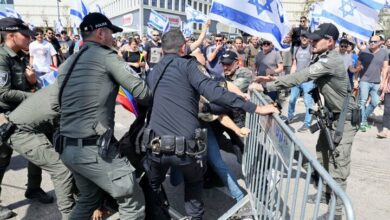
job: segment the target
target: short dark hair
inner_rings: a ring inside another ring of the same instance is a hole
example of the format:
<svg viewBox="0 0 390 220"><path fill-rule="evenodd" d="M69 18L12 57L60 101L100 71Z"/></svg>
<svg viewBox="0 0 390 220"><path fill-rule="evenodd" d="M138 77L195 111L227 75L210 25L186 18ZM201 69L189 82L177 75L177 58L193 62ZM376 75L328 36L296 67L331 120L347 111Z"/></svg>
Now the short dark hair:
<svg viewBox="0 0 390 220"><path fill-rule="evenodd" d="M215 37L224 38L224 35L220 34L216 34Z"/></svg>
<svg viewBox="0 0 390 220"><path fill-rule="evenodd" d="M62 34L67 34L67 31L66 30L62 30L61 33Z"/></svg>
<svg viewBox="0 0 390 220"><path fill-rule="evenodd" d="M162 48L164 52L169 53L177 53L179 50L181 46L185 44L185 39L181 31L177 29L176 30L172 30L167 32L163 35L161 40L162 44Z"/></svg>
<svg viewBox="0 0 390 220"><path fill-rule="evenodd" d="M307 17L305 16L301 16L300 19L305 19L307 22Z"/></svg>
<svg viewBox="0 0 390 220"><path fill-rule="evenodd" d="M46 32L50 31L54 32L54 30L53 29L49 27L50 28L47 28Z"/></svg>
<svg viewBox="0 0 390 220"><path fill-rule="evenodd" d="M43 34L44 33L43 29L39 28L34 28L34 31L36 34L39 33Z"/></svg>
<svg viewBox="0 0 390 220"><path fill-rule="evenodd" d="M234 41L239 40L241 40L242 44L244 42L242 37L238 36L236 37L235 37Z"/></svg>

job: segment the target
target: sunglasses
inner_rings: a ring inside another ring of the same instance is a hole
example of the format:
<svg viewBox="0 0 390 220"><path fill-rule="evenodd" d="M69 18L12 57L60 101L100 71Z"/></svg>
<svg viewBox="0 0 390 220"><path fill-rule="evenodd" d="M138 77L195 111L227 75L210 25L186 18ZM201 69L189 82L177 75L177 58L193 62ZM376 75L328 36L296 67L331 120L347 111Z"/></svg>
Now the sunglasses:
<svg viewBox="0 0 390 220"><path fill-rule="evenodd" d="M153 36L161 36L157 34L158 35L154 35L153 33Z"/></svg>
<svg viewBox="0 0 390 220"><path fill-rule="evenodd" d="M36 36L42 36L44 34L40 33L36 33L35 37Z"/></svg>
<svg viewBox="0 0 390 220"><path fill-rule="evenodd" d="M222 39L217 39L214 41L218 42L222 42Z"/></svg>
<svg viewBox="0 0 390 220"><path fill-rule="evenodd" d="M268 46L272 44L269 42L265 42L261 44L263 45L261 46Z"/></svg>
<svg viewBox="0 0 390 220"><path fill-rule="evenodd" d="M347 48L349 46L347 45L340 45L340 48Z"/></svg>
<svg viewBox="0 0 390 220"><path fill-rule="evenodd" d="M379 42L380 41L369 41L370 44L375 44Z"/></svg>
<svg viewBox="0 0 390 220"><path fill-rule="evenodd" d="M306 22L306 20L300 20L301 24L302 23Z"/></svg>

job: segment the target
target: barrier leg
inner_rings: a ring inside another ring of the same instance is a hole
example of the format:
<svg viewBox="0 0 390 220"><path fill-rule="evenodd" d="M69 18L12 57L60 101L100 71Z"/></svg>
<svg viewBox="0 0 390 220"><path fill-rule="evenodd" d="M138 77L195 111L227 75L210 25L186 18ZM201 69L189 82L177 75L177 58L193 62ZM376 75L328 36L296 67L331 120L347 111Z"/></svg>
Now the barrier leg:
<svg viewBox="0 0 390 220"><path fill-rule="evenodd" d="M249 196L250 195L246 195L244 198L239 201L223 215L222 216L217 219L219 220L226 220L233 215L246 204L250 201Z"/></svg>

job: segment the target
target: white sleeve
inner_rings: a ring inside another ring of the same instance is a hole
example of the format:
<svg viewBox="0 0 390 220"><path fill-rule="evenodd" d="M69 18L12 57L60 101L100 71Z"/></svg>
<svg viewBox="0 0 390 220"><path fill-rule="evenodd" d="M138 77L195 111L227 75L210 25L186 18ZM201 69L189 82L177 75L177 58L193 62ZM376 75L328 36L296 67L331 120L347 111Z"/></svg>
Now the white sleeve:
<svg viewBox="0 0 390 220"><path fill-rule="evenodd" d="M57 54L57 53L52 44L50 42L49 45L50 55L53 56Z"/></svg>

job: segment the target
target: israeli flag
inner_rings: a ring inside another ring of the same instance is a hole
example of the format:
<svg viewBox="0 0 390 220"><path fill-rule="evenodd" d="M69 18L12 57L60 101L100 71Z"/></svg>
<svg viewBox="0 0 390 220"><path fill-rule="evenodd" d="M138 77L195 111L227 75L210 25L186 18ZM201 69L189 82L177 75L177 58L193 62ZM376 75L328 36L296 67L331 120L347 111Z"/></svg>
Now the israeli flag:
<svg viewBox="0 0 390 220"><path fill-rule="evenodd" d="M322 23L329 22L335 24L338 28L340 32L344 32L357 38L366 41L368 41L376 27L378 23L378 19L379 10L384 7L385 0L344 0L336 1L330 0L326 0L323 4L322 16L320 20Z"/></svg>
<svg viewBox="0 0 390 220"><path fill-rule="evenodd" d="M313 31L318 27L320 23L320 19L322 14L322 9L323 5L322 2L320 2L316 1L316 2L312 4L309 8L308 18L309 22L309 26L312 31Z"/></svg>
<svg viewBox="0 0 390 220"><path fill-rule="evenodd" d="M199 23L205 23L207 20L206 15L205 15L201 12L196 10L190 6L188 5L186 5L185 11L187 19L187 23L192 23L190 22Z"/></svg>
<svg viewBox="0 0 390 220"><path fill-rule="evenodd" d="M289 33L289 26L286 19L284 10L280 1L281 0L263 0L265 1L255 0L242 1L232 0L214 0L211 7L209 17L212 19L233 27L237 28L250 34L256 36L260 36L272 42L277 49L287 51L290 46L283 43L283 38Z"/></svg>
<svg viewBox="0 0 390 220"><path fill-rule="evenodd" d="M153 27L147 26L147 30L146 33L147 31L147 36L149 40L151 40L153 36L152 37L153 31L155 29L151 28Z"/></svg>
<svg viewBox="0 0 390 220"><path fill-rule="evenodd" d="M148 23L148 25L150 25L156 29L162 32L166 32L169 31L170 28L169 21L166 17L160 14L154 10L152 8L150 15Z"/></svg>
<svg viewBox="0 0 390 220"><path fill-rule="evenodd" d="M17 18L22 20L22 16L15 10L13 8L7 7L6 8L6 16L8 17Z"/></svg>
<svg viewBox="0 0 390 220"><path fill-rule="evenodd" d="M0 19L7 17L7 14L4 12L0 11Z"/></svg>
<svg viewBox="0 0 390 220"><path fill-rule="evenodd" d="M186 37L191 37L193 34L193 23L186 22L182 22L182 32L185 38Z"/></svg>
<svg viewBox="0 0 390 220"><path fill-rule="evenodd" d="M79 26L85 16L89 13L87 8L83 0L73 0L70 8L70 12L71 20L78 26Z"/></svg>

